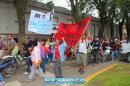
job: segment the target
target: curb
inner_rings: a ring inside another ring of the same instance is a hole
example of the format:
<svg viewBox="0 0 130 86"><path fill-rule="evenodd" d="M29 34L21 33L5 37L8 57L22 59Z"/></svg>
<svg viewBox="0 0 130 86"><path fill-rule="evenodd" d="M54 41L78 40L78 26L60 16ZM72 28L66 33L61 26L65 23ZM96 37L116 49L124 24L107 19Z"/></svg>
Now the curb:
<svg viewBox="0 0 130 86"><path fill-rule="evenodd" d="M87 82L91 81L93 79L98 75L106 71L111 69L116 66L118 65L116 64L112 64L114 65L111 65L107 67L102 69L91 75L86 78Z"/></svg>

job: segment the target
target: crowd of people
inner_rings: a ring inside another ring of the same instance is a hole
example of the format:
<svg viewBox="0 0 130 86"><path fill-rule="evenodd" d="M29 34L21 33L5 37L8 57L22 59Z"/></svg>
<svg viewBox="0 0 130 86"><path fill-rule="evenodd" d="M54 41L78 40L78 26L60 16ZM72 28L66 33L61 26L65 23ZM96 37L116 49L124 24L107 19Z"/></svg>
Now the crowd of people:
<svg viewBox="0 0 130 86"><path fill-rule="evenodd" d="M66 58L66 51L67 45L63 37L59 40L56 40L54 36L48 39L49 40L43 39L39 39L37 38L33 39L29 37L27 38L27 42L22 44L22 47L19 43L17 38L13 38L12 34L11 36L10 34L8 37L8 41L9 42L5 43L4 42L0 36L0 58L1 58L6 55L9 54L15 57L16 56L20 55L22 56L18 59L18 63L24 60L26 64L25 63L26 68L26 72L23 74L29 74L29 80L33 80L37 69L39 70L39 73L40 77L45 77L46 71L46 63L47 65L49 60L50 61L50 65L55 65L54 68L55 77L57 78L61 78L63 77L62 72L62 64L65 62ZM114 39L106 38L102 40L101 38L101 40L97 37L93 38L93 40L89 40L85 34L83 34L79 42L75 47L74 52L76 56L77 62L78 66L79 64L79 70L78 70L82 75L85 71L85 68L87 68L87 58L89 58L87 55L88 53L93 52L92 54L94 58L93 60L96 66L97 65L99 64L99 56L103 56L102 55L107 48L110 47L111 53L112 61L117 61L120 56L121 48L123 44L124 43L127 41L123 40L120 41L120 40L116 38ZM5 83L3 79L2 75L0 75L0 84L4 84Z"/></svg>
<svg viewBox="0 0 130 86"><path fill-rule="evenodd" d="M76 59L77 57L77 62L79 65L79 71L82 75L85 71L85 68L87 68L88 58L90 58L92 57L89 57L88 52L90 55L91 53L94 58L93 60L94 64L94 65L98 65L100 63L100 59L101 59L103 63L104 59L106 60L107 58L108 57L104 56L107 52L108 53L110 57L108 58L110 59L114 62L119 60L121 56L122 47L126 42L126 40L125 39L121 40L117 38L112 38L114 39L108 38L100 39L97 37L93 38L93 40L89 40L85 35L83 35L80 40L77 47L77 51L75 52L77 52ZM108 52L109 50L109 54Z"/></svg>

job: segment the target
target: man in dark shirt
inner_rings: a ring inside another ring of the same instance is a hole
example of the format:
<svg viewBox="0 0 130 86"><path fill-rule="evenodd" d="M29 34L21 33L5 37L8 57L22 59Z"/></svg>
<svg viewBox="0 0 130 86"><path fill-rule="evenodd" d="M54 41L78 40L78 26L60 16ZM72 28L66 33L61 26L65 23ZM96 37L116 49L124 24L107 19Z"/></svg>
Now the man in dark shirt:
<svg viewBox="0 0 130 86"><path fill-rule="evenodd" d="M99 59L99 54L101 46L101 44L99 40L99 38L95 38L92 42L91 45L93 46L94 54L93 52L94 57L95 65L99 63L98 61Z"/></svg>

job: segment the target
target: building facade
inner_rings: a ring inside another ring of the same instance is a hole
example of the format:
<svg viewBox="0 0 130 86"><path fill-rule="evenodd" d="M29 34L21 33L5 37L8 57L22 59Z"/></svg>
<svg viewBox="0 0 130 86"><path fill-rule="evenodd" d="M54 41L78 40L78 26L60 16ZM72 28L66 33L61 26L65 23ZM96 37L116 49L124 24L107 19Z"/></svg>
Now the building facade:
<svg viewBox="0 0 130 86"><path fill-rule="evenodd" d="M13 0L0 0L0 35L4 35L11 34L18 35L19 29L18 25L18 21L17 17L16 10L13 4ZM30 1L28 6L26 10L26 15L25 13L26 17L26 24L25 29L26 27L25 35L38 35L40 34L33 33L28 31L28 24L31 10L35 10L45 13L49 12L49 10L46 6L45 4L38 2L34 1ZM72 23L72 20L71 11L66 9L67 8L58 7L54 7L54 22L58 23L62 22L67 23ZM98 36L98 31L100 27L99 19L95 18L92 18L92 19L87 29L87 31L91 33L91 35L95 37L96 36ZM109 29L109 28L105 30L104 35L105 36L110 36ZM119 35L118 34L118 28L113 29L115 30L115 36Z"/></svg>

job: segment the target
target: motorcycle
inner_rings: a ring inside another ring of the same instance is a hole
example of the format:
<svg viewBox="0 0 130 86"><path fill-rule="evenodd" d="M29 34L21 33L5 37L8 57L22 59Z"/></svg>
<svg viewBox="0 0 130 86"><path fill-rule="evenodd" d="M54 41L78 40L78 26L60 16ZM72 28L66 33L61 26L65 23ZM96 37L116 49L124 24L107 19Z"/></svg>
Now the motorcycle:
<svg viewBox="0 0 130 86"><path fill-rule="evenodd" d="M0 63L0 72L1 72L3 76L9 78L7 77L12 77L15 73L18 67L18 65L15 58L13 56L9 55L6 55L8 56L3 56L5 57L1 58Z"/></svg>
<svg viewBox="0 0 130 86"><path fill-rule="evenodd" d="M104 52L105 62L107 59L111 59L111 48L110 47L106 47L105 51Z"/></svg>

